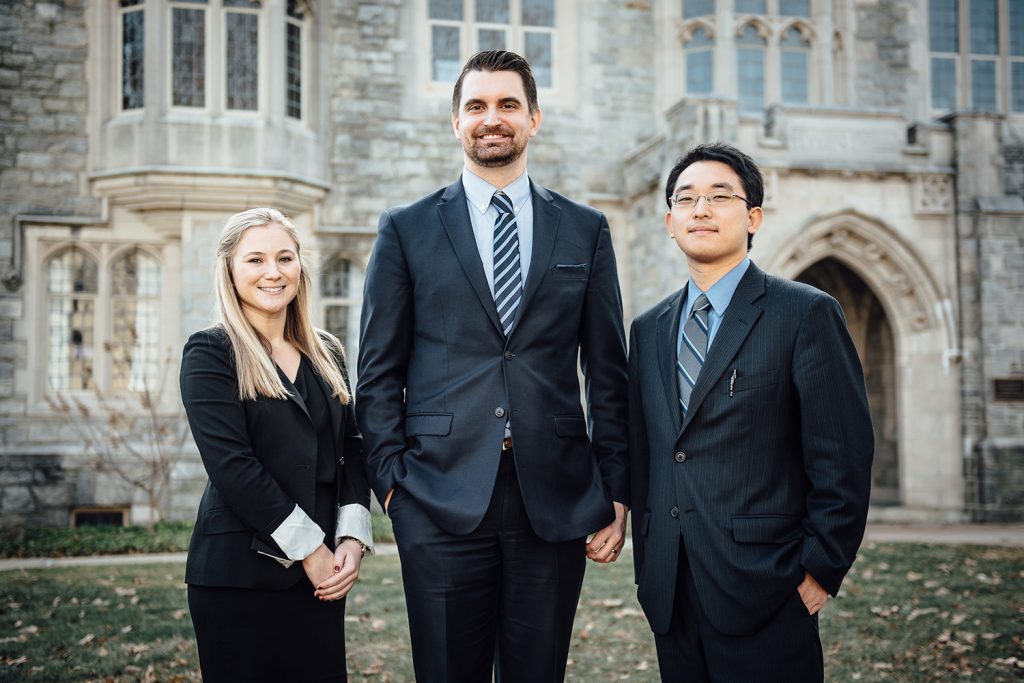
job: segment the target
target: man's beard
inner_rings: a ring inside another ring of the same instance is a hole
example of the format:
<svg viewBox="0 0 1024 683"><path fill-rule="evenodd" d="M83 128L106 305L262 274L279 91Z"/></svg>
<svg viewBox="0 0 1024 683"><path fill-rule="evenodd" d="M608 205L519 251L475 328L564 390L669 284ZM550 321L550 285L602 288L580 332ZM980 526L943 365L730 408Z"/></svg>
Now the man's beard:
<svg viewBox="0 0 1024 683"><path fill-rule="evenodd" d="M512 164L522 155L526 147L525 143L521 144L512 131L502 130L485 130L471 140L471 145L465 149L468 157L479 166L489 168L501 167ZM480 146L480 136L495 133L509 135L509 142L501 146Z"/></svg>

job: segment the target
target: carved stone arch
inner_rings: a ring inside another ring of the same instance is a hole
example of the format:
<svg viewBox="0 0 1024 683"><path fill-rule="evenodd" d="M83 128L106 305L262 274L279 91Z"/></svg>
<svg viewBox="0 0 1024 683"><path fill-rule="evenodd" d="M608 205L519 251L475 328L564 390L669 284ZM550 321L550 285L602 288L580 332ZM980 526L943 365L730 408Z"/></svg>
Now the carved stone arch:
<svg viewBox="0 0 1024 683"><path fill-rule="evenodd" d="M767 22L759 17L750 17L744 19L741 23L737 24L735 34L736 38L741 37L745 29L750 25L755 28L759 36L767 43L772 37L772 32L770 27Z"/></svg>
<svg viewBox="0 0 1024 683"><path fill-rule="evenodd" d="M127 254L134 252L139 252L161 263L161 251L152 245L136 243L127 243L122 245L117 246L110 251L107 257L107 261L104 265L108 267Z"/></svg>
<svg viewBox="0 0 1024 683"><path fill-rule="evenodd" d="M791 28L796 28L803 39L813 46L817 39L817 33L813 27L805 20L800 18L793 18L780 25L778 31L777 37L779 41Z"/></svg>
<svg viewBox="0 0 1024 683"><path fill-rule="evenodd" d="M912 247L881 221L852 209L813 218L798 230L799 239L793 240L776 254L768 265L770 271L791 279L795 278L812 265L827 258L834 258L847 266L867 283L878 298L897 331L897 337L943 326L939 289L928 269Z"/></svg>
<svg viewBox="0 0 1024 683"><path fill-rule="evenodd" d="M681 46L685 46L691 40L698 29L703 29L710 40L714 41L716 36L715 30L713 22L705 18L696 18L698 19L688 20L680 24L678 32L678 40Z"/></svg>

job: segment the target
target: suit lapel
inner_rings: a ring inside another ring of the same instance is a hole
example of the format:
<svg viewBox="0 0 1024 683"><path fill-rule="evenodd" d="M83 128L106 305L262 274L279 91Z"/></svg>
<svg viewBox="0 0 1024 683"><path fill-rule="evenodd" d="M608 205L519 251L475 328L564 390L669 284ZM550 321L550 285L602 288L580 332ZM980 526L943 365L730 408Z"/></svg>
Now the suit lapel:
<svg viewBox="0 0 1024 683"><path fill-rule="evenodd" d="M686 286L669 299L657 319L656 341L660 375L662 379L667 403L673 421L672 429L675 434L681 430L682 416L676 368L678 327L681 308L686 299Z"/></svg>
<svg viewBox="0 0 1024 683"><path fill-rule="evenodd" d="M471 220L468 211L464 189L461 178L447 188L438 207L441 220L462 269L491 322L500 334L504 334L497 313L492 294L489 288L473 232Z"/></svg>
<svg viewBox="0 0 1024 683"><path fill-rule="evenodd" d="M296 403L305 415L308 420L312 421L304 401L295 388L293 384L284 373L279 366L275 366L279 376L284 384L290 400ZM301 372L301 367L299 371Z"/></svg>
<svg viewBox="0 0 1024 683"><path fill-rule="evenodd" d="M544 188L531 182L531 198L533 209L533 243L530 269L524 285L523 299L516 313L516 328L523 315L525 310L535 296L541 282L550 263L555 244L562 211L553 205L550 193Z"/></svg>
<svg viewBox="0 0 1024 683"><path fill-rule="evenodd" d="M765 274L751 262L736 290L716 333L690 397L690 404L681 431L685 430L698 411L701 404L725 371L763 311L752 303L764 293L765 283Z"/></svg>

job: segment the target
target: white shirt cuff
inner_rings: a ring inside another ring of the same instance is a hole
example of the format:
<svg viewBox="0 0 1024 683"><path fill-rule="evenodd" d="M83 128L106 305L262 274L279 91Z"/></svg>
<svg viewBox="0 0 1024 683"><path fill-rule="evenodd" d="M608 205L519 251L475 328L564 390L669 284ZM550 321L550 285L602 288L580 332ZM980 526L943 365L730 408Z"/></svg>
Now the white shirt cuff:
<svg viewBox="0 0 1024 683"><path fill-rule="evenodd" d="M361 542L367 549L367 554L373 554L371 515L369 509L359 504L352 503L339 507L335 538L338 543L342 537L351 537Z"/></svg>
<svg viewBox="0 0 1024 683"><path fill-rule="evenodd" d="M271 534L272 539L285 554L287 558L293 561L301 561L310 555L323 543L324 537L323 531L297 504L292 512Z"/></svg>

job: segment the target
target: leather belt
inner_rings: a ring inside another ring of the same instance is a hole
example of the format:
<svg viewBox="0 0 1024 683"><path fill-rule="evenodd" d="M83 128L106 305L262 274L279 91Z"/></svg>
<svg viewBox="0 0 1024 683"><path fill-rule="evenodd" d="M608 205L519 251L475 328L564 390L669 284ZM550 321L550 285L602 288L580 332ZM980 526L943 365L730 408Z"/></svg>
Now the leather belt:
<svg viewBox="0 0 1024 683"><path fill-rule="evenodd" d="M507 452L512 450L513 446L512 442L512 438L509 436L503 438L502 445L502 453Z"/></svg>

